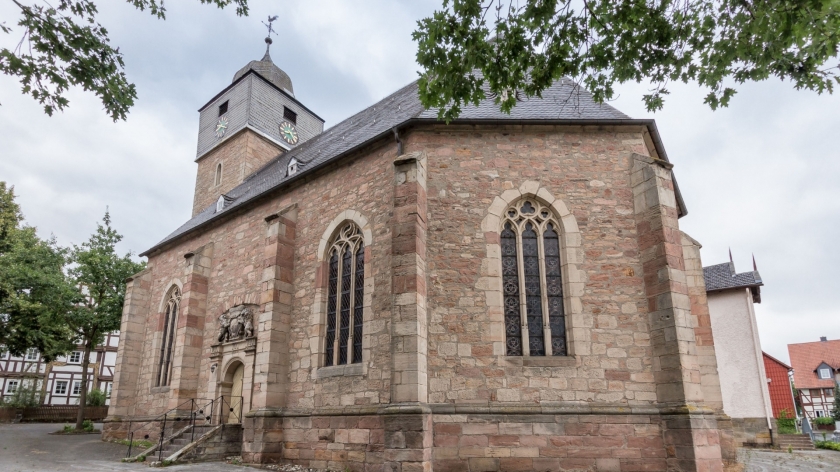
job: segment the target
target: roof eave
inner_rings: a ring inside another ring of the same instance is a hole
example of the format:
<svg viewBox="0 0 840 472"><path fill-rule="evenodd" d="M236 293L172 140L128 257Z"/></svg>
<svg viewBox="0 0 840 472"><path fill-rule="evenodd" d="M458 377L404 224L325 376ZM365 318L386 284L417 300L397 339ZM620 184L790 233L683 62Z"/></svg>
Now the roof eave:
<svg viewBox="0 0 840 472"><path fill-rule="evenodd" d="M654 120L650 119L583 119L579 120L559 119L459 119L453 120L450 124L482 124L505 125L515 124L524 125L561 125L580 126L584 125L607 126L645 126L650 134L657 153L662 160L669 162L660 138ZM393 129L384 131L341 153L332 158L298 173L276 186L256 195L242 204L244 208L272 193L284 188L315 171L333 164L347 156L352 154L383 138L393 136ZM201 229L220 220L214 217L186 231L170 240L165 240L138 255L144 257ZM394 127L400 129L415 125L435 123L442 124L437 118L415 118L409 119ZM687 212L675 181L674 180L679 217L685 216ZM231 215L239 212L234 210Z"/></svg>

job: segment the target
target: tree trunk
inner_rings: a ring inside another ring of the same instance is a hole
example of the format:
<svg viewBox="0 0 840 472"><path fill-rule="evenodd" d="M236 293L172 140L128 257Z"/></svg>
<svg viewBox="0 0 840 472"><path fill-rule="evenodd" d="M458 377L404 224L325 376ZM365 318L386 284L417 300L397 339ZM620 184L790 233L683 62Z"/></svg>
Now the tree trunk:
<svg viewBox="0 0 840 472"><path fill-rule="evenodd" d="M49 362L46 366L40 393L40 404L45 406L47 395L47 386L50 374L52 369L53 363Z"/></svg>
<svg viewBox="0 0 840 472"><path fill-rule="evenodd" d="M83 425L85 408L86 404L87 392L88 370L90 361L90 355L92 348L90 341L85 342L82 366L82 375L81 388L79 400L79 406L76 424L76 430L83 430Z"/></svg>

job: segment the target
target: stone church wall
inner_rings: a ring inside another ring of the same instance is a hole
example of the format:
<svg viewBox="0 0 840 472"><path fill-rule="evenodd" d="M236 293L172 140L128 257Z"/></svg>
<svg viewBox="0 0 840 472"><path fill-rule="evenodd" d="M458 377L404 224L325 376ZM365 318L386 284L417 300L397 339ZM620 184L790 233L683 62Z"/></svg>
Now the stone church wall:
<svg viewBox="0 0 840 472"><path fill-rule="evenodd" d="M219 196L228 192L243 182L245 178L259 169L283 151L277 146L264 138L249 130L245 129L228 138L229 142L222 145L203 156L198 162L192 215L194 216L216 202ZM215 182L216 166L222 164L221 182L217 185Z"/></svg>
<svg viewBox="0 0 840 472"><path fill-rule="evenodd" d="M445 127L441 124L404 133L404 155L398 158L395 143L383 141L149 257L148 268L129 297L139 304L129 307L123 323L143 338L140 354L123 354L123 363L137 363L133 402L124 401L112 408L111 419L156 415L191 397L214 398L227 366L214 364L210 349L216 342L218 316L233 305L258 302L264 309L255 316L257 342L255 356L240 361L253 363L253 385L247 387L242 456L249 462L293 462L304 466L378 470L522 470L569 468L611 470L719 470L720 446L714 414L704 409L688 410L685 404L704 405L690 306L670 169L651 158L640 129L588 128L543 126ZM523 194L550 205L563 227L562 248L569 356L523 358L506 356L500 292L499 215ZM365 326L363 363L322 369L327 240L342 221L355 221L365 237ZM180 316L173 379L169 387L153 387L160 346L165 298L173 285L181 288L184 309Z"/></svg>

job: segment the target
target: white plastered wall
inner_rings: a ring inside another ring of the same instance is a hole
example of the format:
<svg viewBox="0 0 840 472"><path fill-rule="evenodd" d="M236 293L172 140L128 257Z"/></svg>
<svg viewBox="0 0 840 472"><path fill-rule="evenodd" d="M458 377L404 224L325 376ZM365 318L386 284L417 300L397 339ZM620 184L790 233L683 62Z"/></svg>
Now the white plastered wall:
<svg viewBox="0 0 840 472"><path fill-rule="evenodd" d="M751 293L747 287L718 292L708 293L708 300L723 401L724 412L732 418L755 418L764 417L769 419L772 415L766 378Z"/></svg>

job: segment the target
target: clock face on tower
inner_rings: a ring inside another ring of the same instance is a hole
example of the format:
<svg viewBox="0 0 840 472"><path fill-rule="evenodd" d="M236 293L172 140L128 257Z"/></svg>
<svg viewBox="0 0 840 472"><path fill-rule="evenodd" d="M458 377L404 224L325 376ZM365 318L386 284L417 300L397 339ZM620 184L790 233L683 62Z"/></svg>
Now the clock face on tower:
<svg viewBox="0 0 840 472"><path fill-rule="evenodd" d="M226 131L229 122L227 116L221 116L217 122L215 129L215 134L217 138L223 137Z"/></svg>
<svg viewBox="0 0 840 472"><path fill-rule="evenodd" d="M282 138L288 143L293 145L298 142L298 135L296 129L294 125L287 121L283 121L280 125L280 133Z"/></svg>

